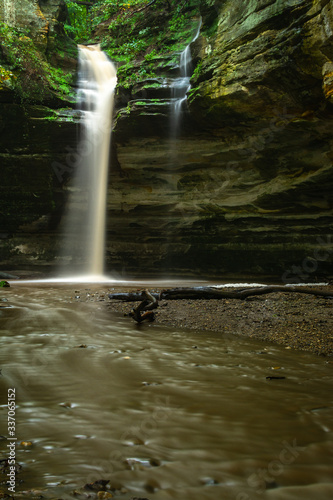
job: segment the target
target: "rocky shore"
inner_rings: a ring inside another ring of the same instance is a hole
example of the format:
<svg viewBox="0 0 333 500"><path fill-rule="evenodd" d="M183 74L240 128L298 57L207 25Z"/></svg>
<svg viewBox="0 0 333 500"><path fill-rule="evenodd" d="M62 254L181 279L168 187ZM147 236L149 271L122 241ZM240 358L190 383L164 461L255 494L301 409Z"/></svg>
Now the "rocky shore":
<svg viewBox="0 0 333 500"><path fill-rule="evenodd" d="M163 326L206 331L212 331L238 335L281 344L288 348L297 349L311 352L318 355L333 356L333 332L332 299L297 293L279 293L252 297L245 300L229 299L195 300L161 300L155 314L155 324ZM107 299L109 311L123 315L128 315L131 309L139 303ZM115 287L112 292L138 291L138 288L122 287ZM313 287L319 290L333 291L333 285L322 287ZM160 291L161 288L149 288L150 291ZM134 321L129 316L128 321Z"/></svg>

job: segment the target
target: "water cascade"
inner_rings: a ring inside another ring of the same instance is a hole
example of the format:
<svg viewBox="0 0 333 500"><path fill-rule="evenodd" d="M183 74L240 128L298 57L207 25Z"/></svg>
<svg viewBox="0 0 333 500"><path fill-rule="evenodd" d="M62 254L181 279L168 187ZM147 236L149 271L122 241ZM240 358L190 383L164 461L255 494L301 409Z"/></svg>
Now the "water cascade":
<svg viewBox="0 0 333 500"><path fill-rule="evenodd" d="M187 94L191 87L190 80L192 73L192 61L190 45L199 37L202 21L201 18L195 35L189 44L180 55L180 76L175 79L171 87L172 97L171 129L171 137L175 140L179 135L181 114L183 105L187 99Z"/></svg>
<svg viewBox="0 0 333 500"><path fill-rule="evenodd" d="M75 269L89 278L99 277L103 275L104 269L105 234L107 188L110 144L114 98L114 92L117 80L115 67L98 46L79 46L79 71L78 94L79 108L82 114L82 136L78 150L78 159L76 167L76 173L70 189L68 212L66 219L66 232L63 255L70 260L71 271Z"/></svg>
<svg viewBox="0 0 333 500"><path fill-rule="evenodd" d="M172 135L175 139L179 135L180 121L181 113L183 104L187 98L187 93L190 89L191 63L191 55L190 46L188 45L185 50L181 53L180 58L180 77L175 80L171 86L172 96L171 130Z"/></svg>

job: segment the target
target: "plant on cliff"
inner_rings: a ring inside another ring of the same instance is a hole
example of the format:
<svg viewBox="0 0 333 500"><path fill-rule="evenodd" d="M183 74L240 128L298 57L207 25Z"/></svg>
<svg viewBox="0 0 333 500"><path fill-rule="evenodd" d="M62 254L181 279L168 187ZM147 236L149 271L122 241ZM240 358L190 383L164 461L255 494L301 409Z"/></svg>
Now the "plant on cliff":
<svg viewBox="0 0 333 500"><path fill-rule="evenodd" d="M70 84L72 78L71 74L67 73L60 69L54 67L49 63L30 37L29 30L20 28L14 28L0 22L0 61L1 65L0 78L0 82L8 88L14 91L18 97L22 102L29 101L41 102L52 99L56 96L60 98L64 96L70 96L73 92Z"/></svg>
<svg viewBox="0 0 333 500"><path fill-rule="evenodd" d="M11 88L11 83L15 78L15 76L10 70L6 69L1 65L0 66L0 88Z"/></svg>
<svg viewBox="0 0 333 500"><path fill-rule="evenodd" d="M65 0L66 6L67 4L68 15L67 19L64 25L64 27L66 34L73 38L77 43L84 42L89 38L91 25L89 15L88 5L81 4L70 0ZM88 2L92 4L92 2Z"/></svg>
<svg viewBox="0 0 333 500"><path fill-rule="evenodd" d="M91 20L94 42L100 43L102 48L112 60L119 63L118 76L118 85L127 88L131 87L134 83L150 78L156 78L156 76L166 64L171 64L171 57L173 53L178 53L182 51L193 35L193 30L199 11L200 0L185 0L181 1L171 0L134 0L130 1L98 0L91 9Z"/></svg>

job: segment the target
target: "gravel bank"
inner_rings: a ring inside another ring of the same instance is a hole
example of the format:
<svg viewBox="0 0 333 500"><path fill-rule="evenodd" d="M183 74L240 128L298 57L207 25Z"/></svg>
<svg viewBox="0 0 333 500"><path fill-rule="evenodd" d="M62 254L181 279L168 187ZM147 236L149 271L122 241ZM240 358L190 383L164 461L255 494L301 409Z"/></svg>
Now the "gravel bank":
<svg viewBox="0 0 333 500"><path fill-rule="evenodd" d="M156 311L156 324L166 326L227 333L275 342L291 348L308 351L320 355L333 356L333 300L300 293L276 293L249 298L245 300L232 299L192 300L161 300ZM106 299L110 310L123 315L128 314L137 303ZM117 287L111 292L137 291L141 289ZM333 297L333 285L314 288L332 291ZM151 291L159 291L159 288L150 288Z"/></svg>

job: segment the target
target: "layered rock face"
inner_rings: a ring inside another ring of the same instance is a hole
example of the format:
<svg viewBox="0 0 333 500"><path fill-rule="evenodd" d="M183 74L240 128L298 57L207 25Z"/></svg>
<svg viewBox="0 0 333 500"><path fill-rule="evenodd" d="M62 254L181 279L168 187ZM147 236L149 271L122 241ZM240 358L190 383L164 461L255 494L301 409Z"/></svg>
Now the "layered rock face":
<svg viewBox="0 0 333 500"><path fill-rule="evenodd" d="M108 187L106 265L108 272L117 277L179 277L225 279L253 276L270 277L279 282L311 281L332 274L332 216L333 24L333 1L263 0L202 1L199 6L202 19L200 35L190 47L195 68L187 101L183 103L180 128L176 134L173 119L172 87L180 71L172 56L156 63L156 78L140 82L128 89L119 86ZM4 91L0 93L2 142L1 166L5 183L1 185L2 208L1 241L1 270L36 266L55 266L61 244L60 224L63 214L66 175L71 175L70 154L76 146L76 125L59 116L56 120L45 120L45 107L22 108L19 103L12 103ZM39 5L45 21L39 27L42 44L45 24L52 17L45 8L60 2L40 1ZM193 20L193 34L197 28L199 19L198 15Z"/></svg>
<svg viewBox="0 0 333 500"><path fill-rule="evenodd" d="M109 189L108 253L110 265L126 271L148 274L217 277L268 275L286 283L314 279L322 275L332 274L332 140L333 1L233 1L202 3L203 22L200 36L191 47L197 68L191 81L192 85L188 100L189 110L183 121L181 137L173 142L170 127L170 107L162 101L156 102L157 89L134 95L126 111L119 114L115 129L115 143L120 173L113 176Z"/></svg>
<svg viewBox="0 0 333 500"><path fill-rule="evenodd" d="M77 140L75 122L70 103L61 100L56 94L46 93L47 98L38 100L38 90L33 100L25 101L7 84L10 76L15 83L20 74L24 74L22 88L26 90L26 86L31 85L36 70L27 63L23 71L19 71L19 60L12 72L4 69L9 57L11 40L2 33L0 55L0 168L1 175L0 192L1 201L0 218L0 270L27 269L47 265L56 258L56 232L62 213L65 196L62 184L65 173L60 166L66 163L66 158L71 149L75 148ZM51 55L57 33L61 32L61 22L64 17L65 3L61 0L5 0L1 6L1 20L11 27L29 29L31 40L21 37L22 47L25 40L30 51L34 49L31 43L32 39L38 50L31 52L31 59L37 57L46 61L46 54ZM75 72L76 62L63 54L64 64L71 65ZM41 95L47 84L40 83ZM18 41L14 38L13 43L14 51Z"/></svg>

